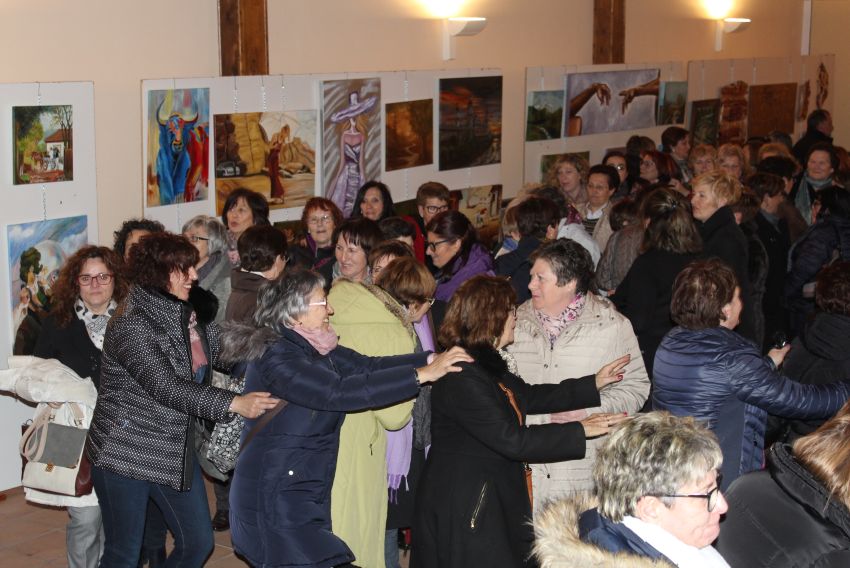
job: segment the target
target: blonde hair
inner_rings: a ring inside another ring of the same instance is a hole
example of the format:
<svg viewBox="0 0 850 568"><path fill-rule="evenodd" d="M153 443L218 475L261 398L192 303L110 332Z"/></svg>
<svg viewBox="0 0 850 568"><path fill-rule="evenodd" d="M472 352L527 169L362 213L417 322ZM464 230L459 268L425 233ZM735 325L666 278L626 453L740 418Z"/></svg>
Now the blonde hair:
<svg viewBox="0 0 850 568"><path fill-rule="evenodd" d="M796 459L824 485L831 495L836 497L845 507L850 508L850 401L839 410L837 414L814 432L796 440L793 444L793 453Z"/></svg>
<svg viewBox="0 0 850 568"><path fill-rule="evenodd" d="M581 179L581 185L586 185L589 167L589 162L579 155L571 154L564 154L559 157L550 168L547 174L545 182L547 186L556 187L560 187L558 180L558 170L562 164L569 164L575 167Z"/></svg>
<svg viewBox="0 0 850 568"><path fill-rule="evenodd" d="M742 185L737 179L721 170L714 170L699 176L692 181L692 187L695 188L701 185L707 186L717 199L724 199L727 205L733 205L740 199L742 191Z"/></svg>
<svg viewBox="0 0 850 568"><path fill-rule="evenodd" d="M783 156L794 159L794 157L788 147L781 143L767 143L760 147L757 154L759 163L763 158L767 154Z"/></svg>
<svg viewBox="0 0 850 568"><path fill-rule="evenodd" d="M717 155L717 151L715 147L707 144L699 144L691 150L688 160L689 166L693 169L696 160L705 156L709 156L714 161L716 167Z"/></svg>

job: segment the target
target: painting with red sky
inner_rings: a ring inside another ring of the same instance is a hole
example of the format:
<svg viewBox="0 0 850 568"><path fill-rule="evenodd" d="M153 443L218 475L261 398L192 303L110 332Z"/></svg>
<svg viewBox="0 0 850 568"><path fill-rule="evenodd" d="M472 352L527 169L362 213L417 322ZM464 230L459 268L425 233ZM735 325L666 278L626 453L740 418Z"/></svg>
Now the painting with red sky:
<svg viewBox="0 0 850 568"><path fill-rule="evenodd" d="M440 79L439 133L439 171L501 163L502 91L502 77L498 76Z"/></svg>

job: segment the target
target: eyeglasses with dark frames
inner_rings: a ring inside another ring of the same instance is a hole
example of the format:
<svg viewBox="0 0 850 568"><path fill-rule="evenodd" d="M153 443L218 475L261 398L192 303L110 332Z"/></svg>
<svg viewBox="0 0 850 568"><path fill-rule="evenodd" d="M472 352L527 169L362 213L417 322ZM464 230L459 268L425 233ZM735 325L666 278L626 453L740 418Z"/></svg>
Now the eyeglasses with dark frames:
<svg viewBox="0 0 850 568"><path fill-rule="evenodd" d="M424 207L427 213L432 214L432 215L448 210L448 205L439 206L429 205Z"/></svg>
<svg viewBox="0 0 850 568"><path fill-rule="evenodd" d="M439 241L431 242L427 242L426 245L426 249L430 249L432 253L436 251L436 247L440 244L453 241L453 239L444 239Z"/></svg>
<svg viewBox="0 0 850 568"><path fill-rule="evenodd" d="M94 275L84 274L80 274L77 278L78 283L82 286L87 286L91 285L96 280L98 284L103 285L109 284L113 278L113 274L105 273L99 273Z"/></svg>
<svg viewBox="0 0 850 568"><path fill-rule="evenodd" d="M722 480L722 474L718 472L716 480L716 486L705 494L649 494L646 496L677 498L694 498L705 499L707 502L707 508L708 512L712 512L716 507L719 501L720 491L720 487Z"/></svg>
<svg viewBox="0 0 850 568"><path fill-rule="evenodd" d="M207 237L205 237L197 235L192 235L187 237L191 242L196 243L199 241L208 241L211 240Z"/></svg>

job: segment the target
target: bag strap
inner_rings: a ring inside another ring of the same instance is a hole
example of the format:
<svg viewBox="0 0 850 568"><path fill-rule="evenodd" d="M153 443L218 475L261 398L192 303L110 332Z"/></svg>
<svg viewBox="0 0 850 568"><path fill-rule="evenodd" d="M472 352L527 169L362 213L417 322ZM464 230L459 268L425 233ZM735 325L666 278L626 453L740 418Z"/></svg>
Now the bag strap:
<svg viewBox="0 0 850 568"><path fill-rule="evenodd" d="M19 451L22 456L26 457L28 461L38 461L43 454L47 439L47 426L55 418L55 409L48 406L34 417L32 422L22 436L19 445Z"/></svg>
<svg viewBox="0 0 850 568"><path fill-rule="evenodd" d="M249 433L242 444L239 453L241 453L261 430L266 427L271 420L288 405L288 400L280 399L276 406L270 411L263 415Z"/></svg>

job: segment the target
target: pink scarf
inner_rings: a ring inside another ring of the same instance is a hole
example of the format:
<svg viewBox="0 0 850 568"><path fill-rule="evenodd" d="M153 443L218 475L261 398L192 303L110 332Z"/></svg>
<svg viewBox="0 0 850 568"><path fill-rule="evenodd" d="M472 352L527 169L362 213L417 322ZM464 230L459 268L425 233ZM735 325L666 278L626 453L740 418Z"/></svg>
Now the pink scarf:
<svg viewBox="0 0 850 568"><path fill-rule="evenodd" d="M315 330L310 330L304 329L302 325L297 325L292 329L305 339L322 355L326 355L338 346L338 336L329 324L326 328L322 328Z"/></svg>
<svg viewBox="0 0 850 568"><path fill-rule="evenodd" d="M556 317L549 316L539 310L534 310L535 315L549 337L551 347L566 328L572 323L576 321L581 314L585 303L585 296L579 293L560 315Z"/></svg>

